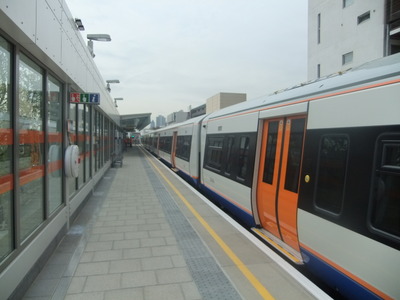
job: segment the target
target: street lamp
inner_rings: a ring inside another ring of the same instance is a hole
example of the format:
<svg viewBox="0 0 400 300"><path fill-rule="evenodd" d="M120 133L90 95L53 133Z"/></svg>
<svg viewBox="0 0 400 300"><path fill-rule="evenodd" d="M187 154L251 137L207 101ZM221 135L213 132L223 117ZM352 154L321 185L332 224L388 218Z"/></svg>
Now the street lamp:
<svg viewBox="0 0 400 300"><path fill-rule="evenodd" d="M119 83L121 82L117 79L112 79L114 80L106 80L107 85L106 88L108 92L111 92L110 83Z"/></svg>
<svg viewBox="0 0 400 300"><path fill-rule="evenodd" d="M95 55L93 51L93 41L100 41L107 42L111 41L111 39L110 35L106 34L89 34L87 35L88 43L88 47L91 54L94 59Z"/></svg>
<svg viewBox="0 0 400 300"><path fill-rule="evenodd" d="M114 98L115 102L115 107L118 107L117 102L117 101L122 100L124 99L122 98Z"/></svg>

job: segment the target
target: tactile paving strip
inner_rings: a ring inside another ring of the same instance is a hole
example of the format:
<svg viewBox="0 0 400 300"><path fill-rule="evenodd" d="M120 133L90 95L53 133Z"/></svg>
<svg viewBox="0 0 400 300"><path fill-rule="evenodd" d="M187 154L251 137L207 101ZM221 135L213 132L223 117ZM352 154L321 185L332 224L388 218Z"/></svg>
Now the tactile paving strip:
<svg viewBox="0 0 400 300"><path fill-rule="evenodd" d="M233 300L242 298L226 276L189 222L182 213L177 205L156 174L144 158L142 162L156 195L159 200L168 221L176 237L179 246L193 278L200 293L203 299L213 300L214 299L226 299Z"/></svg>

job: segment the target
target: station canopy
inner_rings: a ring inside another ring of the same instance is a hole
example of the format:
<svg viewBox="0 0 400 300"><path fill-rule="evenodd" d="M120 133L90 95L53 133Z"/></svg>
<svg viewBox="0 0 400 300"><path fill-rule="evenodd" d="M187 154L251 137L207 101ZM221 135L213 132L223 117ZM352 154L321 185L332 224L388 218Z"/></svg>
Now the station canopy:
<svg viewBox="0 0 400 300"><path fill-rule="evenodd" d="M146 126L150 124L150 119L151 113L145 113L141 114L120 115L120 124L124 131L129 132L134 132L139 131L145 128Z"/></svg>

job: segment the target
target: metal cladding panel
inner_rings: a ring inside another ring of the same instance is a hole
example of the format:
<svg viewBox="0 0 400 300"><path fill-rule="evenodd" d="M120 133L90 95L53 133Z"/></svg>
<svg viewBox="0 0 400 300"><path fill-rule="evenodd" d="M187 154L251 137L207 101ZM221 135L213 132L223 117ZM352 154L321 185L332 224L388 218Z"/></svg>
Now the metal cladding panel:
<svg viewBox="0 0 400 300"><path fill-rule="evenodd" d="M375 241L357 233L300 209L298 212L298 217L299 239L302 246L315 252L327 263L333 262L342 269L346 270L346 274L352 274L390 295L394 299L400 299L400 290L398 287L398 280L400 277L400 251Z"/></svg>
<svg viewBox="0 0 400 300"><path fill-rule="evenodd" d="M286 116L291 115L302 114L306 113L308 108L308 103L306 102L302 102L304 103L292 104L294 105L283 106L275 108L262 110L260 112L260 119L271 118L281 116Z"/></svg>
<svg viewBox="0 0 400 300"><path fill-rule="evenodd" d="M212 191L239 208L244 210L251 214L252 214L251 199L251 189L244 185L240 184L230 179L215 173L203 168L203 177L204 179L203 184Z"/></svg>
<svg viewBox="0 0 400 300"><path fill-rule="evenodd" d="M24 1L26 0L2 0L0 3L0 9L12 20L18 25L19 29L23 31L26 36L35 44L36 38L36 6L37 0Z"/></svg>
<svg viewBox="0 0 400 300"><path fill-rule="evenodd" d="M37 18L36 43L53 61L59 64L61 63L62 30L61 25L61 14L58 10L54 11L52 8L53 6L60 7L59 1L52 1L57 3L53 3L52 7L47 5L47 3L43 1L38 1L37 6L37 16L41 16ZM56 12L59 15L55 15Z"/></svg>
<svg viewBox="0 0 400 300"><path fill-rule="evenodd" d="M319 100L311 101L309 107L308 129L329 128L340 128L362 126L368 126L391 125L400 124L400 103L399 99L400 91L400 83L378 87L331 97Z"/></svg>
<svg viewBox="0 0 400 300"><path fill-rule="evenodd" d="M257 131L258 123L258 112L253 112L249 113L235 114L208 120L207 125L207 134L212 134L234 132L253 132Z"/></svg>

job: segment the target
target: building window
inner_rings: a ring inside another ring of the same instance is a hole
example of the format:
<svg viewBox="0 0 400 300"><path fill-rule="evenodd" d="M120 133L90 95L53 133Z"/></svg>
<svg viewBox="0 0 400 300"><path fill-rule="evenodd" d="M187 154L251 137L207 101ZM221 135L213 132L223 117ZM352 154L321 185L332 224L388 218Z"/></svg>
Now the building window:
<svg viewBox="0 0 400 300"><path fill-rule="evenodd" d="M321 14L319 13L317 17L317 43L320 44L321 42Z"/></svg>
<svg viewBox="0 0 400 300"><path fill-rule="evenodd" d="M343 0L343 8L345 8L353 4L354 2L354 0Z"/></svg>
<svg viewBox="0 0 400 300"><path fill-rule="evenodd" d="M12 114L11 81L11 53L12 49L10 44L0 36L0 122L0 203L0 263L13 249L13 224L14 224L12 212L13 212L13 171L12 167L13 163L12 151L13 139L11 118Z"/></svg>
<svg viewBox="0 0 400 300"><path fill-rule="evenodd" d="M19 156L18 160L20 200L20 241L24 240L44 221L44 164L44 138L43 131L44 115L43 70L25 55L21 54L19 64L19 92L18 96L19 100Z"/></svg>
<svg viewBox="0 0 400 300"><path fill-rule="evenodd" d="M48 163L49 183L47 187L49 198L49 212L51 213L62 204L63 199L62 198L62 87L61 83L49 75L47 83L48 103Z"/></svg>
<svg viewBox="0 0 400 300"><path fill-rule="evenodd" d="M368 20L369 18L370 20L370 11L367 12L357 17L357 24L360 24Z"/></svg>
<svg viewBox="0 0 400 300"><path fill-rule="evenodd" d="M347 53L342 55L342 65L345 65L351 63L353 60L353 52L349 52Z"/></svg>
<svg viewBox="0 0 400 300"><path fill-rule="evenodd" d="M317 78L320 78L321 76L321 66L319 63L317 66Z"/></svg>
<svg viewBox="0 0 400 300"><path fill-rule="evenodd" d="M86 156L85 163L85 177L87 181L90 177L90 164L92 155L91 150L91 122L90 123L91 117L91 108L89 105L85 105L85 158Z"/></svg>

